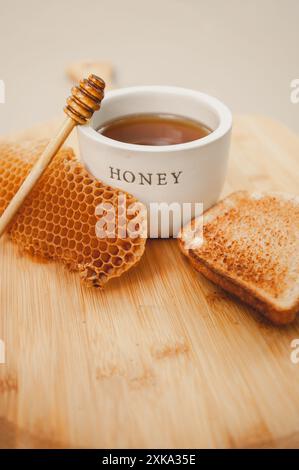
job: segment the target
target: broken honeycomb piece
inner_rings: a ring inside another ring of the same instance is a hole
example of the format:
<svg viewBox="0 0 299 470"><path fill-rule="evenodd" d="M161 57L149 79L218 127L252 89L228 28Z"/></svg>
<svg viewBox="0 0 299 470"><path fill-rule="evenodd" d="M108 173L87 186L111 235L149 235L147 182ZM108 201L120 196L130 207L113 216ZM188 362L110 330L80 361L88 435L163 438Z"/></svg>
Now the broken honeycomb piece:
<svg viewBox="0 0 299 470"><path fill-rule="evenodd" d="M93 286L100 287L113 277L119 276L138 262L144 252L146 240L144 233L132 238L125 232L125 238L110 237L98 238L95 229L99 217L95 215L97 205L110 202L115 210L116 217L123 218L129 205L138 202L133 196L106 185L92 177L78 161L71 148L64 148L58 152L28 197L10 225L8 232L11 238L20 248L34 256L62 262L71 270L78 271L84 281ZM46 141L29 141L18 144L12 143L0 143L0 214L2 213L28 174L35 161L45 148ZM139 210L126 218L136 217L137 225L145 223L145 212ZM126 195L125 207L119 209L118 199L121 193Z"/></svg>

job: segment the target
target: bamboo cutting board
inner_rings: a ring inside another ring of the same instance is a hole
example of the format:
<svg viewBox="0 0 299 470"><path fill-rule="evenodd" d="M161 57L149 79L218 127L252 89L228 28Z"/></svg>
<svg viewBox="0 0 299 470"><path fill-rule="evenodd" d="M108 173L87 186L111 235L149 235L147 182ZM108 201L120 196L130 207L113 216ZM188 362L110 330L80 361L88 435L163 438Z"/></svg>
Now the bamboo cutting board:
<svg viewBox="0 0 299 470"><path fill-rule="evenodd" d="M269 324L251 309L223 292L194 271L180 253L175 240L154 240L148 242L145 254L138 267L108 285L104 291L91 290L81 285L77 276L69 273L61 266L49 263L40 264L18 254L18 250L7 239L0 242L1 281L0 298L0 336L6 344L6 363L0 366L0 447L155 447L299 447L299 366L290 361L291 341L299 336L299 320L290 326L278 328ZM238 189L281 190L298 193L299 169L299 139L283 126L266 118L244 115L235 119L229 172L224 194ZM42 134L50 129L41 128L33 134Z"/></svg>

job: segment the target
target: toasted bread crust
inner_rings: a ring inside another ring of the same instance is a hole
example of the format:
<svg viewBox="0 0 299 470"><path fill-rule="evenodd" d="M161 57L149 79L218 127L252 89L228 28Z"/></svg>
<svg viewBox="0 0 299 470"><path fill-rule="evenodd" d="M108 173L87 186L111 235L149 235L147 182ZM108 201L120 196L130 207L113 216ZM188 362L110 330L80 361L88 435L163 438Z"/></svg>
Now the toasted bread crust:
<svg viewBox="0 0 299 470"><path fill-rule="evenodd" d="M281 301L289 279L286 274L289 267L285 261L273 259L276 255L274 248L269 249L268 245L263 246L260 241L262 235L267 235L267 230L272 229L266 225L257 227L259 231L260 239L256 241L256 261L260 268L251 268L255 261L254 257L249 257L246 251L248 246L240 235L237 253L227 248L231 233L224 224L228 221L230 230L235 221L237 228L241 220L243 231L249 219L251 224L250 229L254 232L255 228L250 217L252 211L252 202L256 196L243 191L232 194L204 213L204 242L201 246L188 248L187 242L190 238L190 230L192 225L185 227L179 240L180 249L189 259L194 268L210 280L236 296L262 313L275 324L287 324L294 320L299 309L298 280L298 265L293 266L291 285L293 285L297 297L290 302ZM283 222L290 220L299 234L297 198L294 203L294 197L286 194L275 195L271 194L261 196L256 216L258 220L266 214L266 220L271 219L271 210L273 210L273 216L278 215ZM291 264L291 257L290 230L283 236L284 227L277 231L278 236L283 237L279 240L287 254L287 259ZM234 217L234 211L237 206L242 212L243 206L247 217ZM237 265L239 269L235 269L234 260L235 253L244 264L243 266ZM295 243L294 247L297 252L292 254L298 260L298 240L295 235ZM296 210L291 212L289 201L293 201ZM258 273L258 276L246 277L247 273ZM218 262L218 257L225 259L225 263ZM254 243L251 239L249 248L254 247ZM217 225L217 230L213 232L215 221ZM222 231L224 236L217 234ZM295 218L295 225L291 218Z"/></svg>
<svg viewBox="0 0 299 470"><path fill-rule="evenodd" d="M299 302L292 308L288 310L279 310L269 303L264 299L258 297L258 295L246 286L242 286L239 284L227 274L217 272L217 270L211 268L202 260L198 260L193 251L190 255L190 260L193 267L199 272L205 276L205 277L225 290L238 297L244 302L251 306L266 316L269 320L278 325L288 324L294 320L299 309Z"/></svg>

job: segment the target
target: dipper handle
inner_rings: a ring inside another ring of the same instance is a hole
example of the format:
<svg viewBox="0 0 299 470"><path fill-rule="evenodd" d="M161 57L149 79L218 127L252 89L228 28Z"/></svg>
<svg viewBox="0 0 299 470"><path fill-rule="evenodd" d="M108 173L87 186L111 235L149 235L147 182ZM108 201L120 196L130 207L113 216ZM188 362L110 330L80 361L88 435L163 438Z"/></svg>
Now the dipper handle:
<svg viewBox="0 0 299 470"><path fill-rule="evenodd" d="M88 79L82 80L78 86L72 88L72 94L67 100L67 104L64 111L68 116L57 135L51 140L14 196L0 218L0 237L1 237L31 191L69 135L75 126L79 124L84 124L88 122L95 111L100 109L101 102L104 97L105 82L100 78L94 75L90 75Z"/></svg>

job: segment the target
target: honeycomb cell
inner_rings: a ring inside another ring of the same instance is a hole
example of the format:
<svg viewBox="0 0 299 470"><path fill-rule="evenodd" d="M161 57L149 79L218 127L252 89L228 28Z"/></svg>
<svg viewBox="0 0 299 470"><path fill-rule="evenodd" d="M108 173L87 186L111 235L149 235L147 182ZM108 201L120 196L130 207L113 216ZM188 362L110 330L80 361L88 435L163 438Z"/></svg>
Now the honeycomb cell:
<svg viewBox="0 0 299 470"><path fill-rule="evenodd" d="M71 209L63 208L65 209L65 213L61 213L63 212L60 210L60 214L62 215L66 215L69 221L70 220L74 217L73 216L74 212L73 209L69 208Z"/></svg>
<svg viewBox="0 0 299 470"><path fill-rule="evenodd" d="M86 209L89 216L91 216L95 215L95 209L93 204L91 203L89 203L89 205Z"/></svg>
<svg viewBox="0 0 299 470"><path fill-rule="evenodd" d="M106 274L111 274L111 273L113 270L113 266L109 264L108 264L104 266L103 269Z"/></svg>
<svg viewBox="0 0 299 470"><path fill-rule="evenodd" d="M82 240L85 245L90 245L90 239L89 235L85 235L84 237L83 235L83 240Z"/></svg>
<svg viewBox="0 0 299 470"><path fill-rule="evenodd" d="M70 249L70 250L74 250L76 246L76 244L75 240L70 240L68 243L68 245Z"/></svg>
<svg viewBox="0 0 299 470"><path fill-rule="evenodd" d="M110 253L105 252L103 253L102 254L101 259L106 263L110 261L111 257L109 254Z"/></svg>
<svg viewBox="0 0 299 470"><path fill-rule="evenodd" d="M82 226L82 230L81 228L83 234L87 234L89 230L89 225L86 223L85 222Z"/></svg>
<svg viewBox="0 0 299 470"><path fill-rule="evenodd" d="M84 224L88 224L86 223L88 222L90 218L88 214L86 213L82 213L84 214L80 214L80 219Z"/></svg>
<svg viewBox="0 0 299 470"><path fill-rule="evenodd" d="M122 260L118 255L117 257L113 257L112 260L112 262L113 266L120 266L122 262Z"/></svg>
<svg viewBox="0 0 299 470"><path fill-rule="evenodd" d="M104 189L102 188L97 188L94 192L94 196L97 198L102 198L103 192L104 194Z"/></svg>
<svg viewBox="0 0 299 470"><path fill-rule="evenodd" d="M81 253L83 249L83 244L81 243L77 243L76 248L77 252Z"/></svg>
<svg viewBox="0 0 299 470"><path fill-rule="evenodd" d="M123 239L119 241L119 246L125 250L125 251L129 251L131 248L131 243L127 240L123 240Z"/></svg>
<svg viewBox="0 0 299 470"><path fill-rule="evenodd" d="M55 247L53 245L49 244L48 245L48 250L50 257L54 257L55 251Z"/></svg>
<svg viewBox="0 0 299 470"><path fill-rule="evenodd" d="M65 249L67 249L69 243L66 237L64 237L66 236L62 237L61 242L61 246Z"/></svg>
<svg viewBox="0 0 299 470"><path fill-rule="evenodd" d="M111 278L119 276L133 266L143 254L146 242L145 238L116 238L111 215L118 214L121 223L136 216L126 214L126 208L133 202L137 202L133 196L126 194L126 206L118 208L118 197L121 191L108 186L93 178L77 160L72 150L66 148L60 150L42 176L36 186L27 198L10 227L9 234L12 240L22 249L31 255L62 262L71 269L79 272L82 279L92 286L101 287ZM45 147L46 142L37 141L16 144L4 143L0 144L0 215L28 174L32 166ZM112 204L114 209L109 213L107 225L111 231L103 238L97 238L95 226L100 216L96 216L96 206L105 203Z"/></svg>
<svg viewBox="0 0 299 470"><path fill-rule="evenodd" d="M84 203L86 202L81 202L80 205L78 201L78 205L80 206L80 210L82 214L83 213L86 211L87 207L88 206Z"/></svg>
<svg viewBox="0 0 299 470"><path fill-rule="evenodd" d="M59 210L59 214L62 216L66 215L68 211L66 207L61 207Z"/></svg>
<svg viewBox="0 0 299 470"><path fill-rule="evenodd" d="M82 225L81 221L74 221L74 228L76 235L76 239L78 239L79 235L81 240L82 237L82 232L81 227L82 229Z"/></svg>
<svg viewBox="0 0 299 470"><path fill-rule="evenodd" d="M135 256L131 253L127 253L124 258L127 263L129 263L133 261L134 257Z"/></svg>
<svg viewBox="0 0 299 470"><path fill-rule="evenodd" d="M95 259L99 258L101 256L101 252L98 250L93 250L92 253L92 257Z"/></svg>
<svg viewBox="0 0 299 470"><path fill-rule="evenodd" d="M61 246L57 245L59 246L56 246L56 251L55 249L56 253L56 256L60 258L61 257L63 253L63 248L62 250Z"/></svg>
<svg viewBox="0 0 299 470"><path fill-rule="evenodd" d="M88 257L89 256L91 255L91 250L90 246L86 246L83 251L84 256Z"/></svg>
<svg viewBox="0 0 299 470"><path fill-rule="evenodd" d="M104 241L100 241L98 244L99 249L102 253L103 252L107 251L108 247L108 244Z"/></svg>
<svg viewBox="0 0 299 470"><path fill-rule="evenodd" d="M99 242L98 244L98 240L97 238L93 236L91 239L90 244L91 248L96 249L94 248L98 248Z"/></svg>
<svg viewBox="0 0 299 470"><path fill-rule="evenodd" d="M82 265L84 261L84 258L82 254L78 254L77 257L77 259L78 265Z"/></svg>
<svg viewBox="0 0 299 470"><path fill-rule="evenodd" d="M100 259L96 259L94 262L94 266L97 268L101 268L103 265L103 261Z"/></svg>
<svg viewBox="0 0 299 470"><path fill-rule="evenodd" d="M104 199L106 200L110 200L113 196L113 192L109 191L105 191L104 194Z"/></svg>
<svg viewBox="0 0 299 470"><path fill-rule="evenodd" d="M119 252L119 247L118 249L117 245L111 245L108 250L108 252L112 255L117 255Z"/></svg>
<svg viewBox="0 0 299 470"><path fill-rule="evenodd" d="M47 208L46 214L46 218L47 222L51 222L52 221L54 216L53 213L50 208Z"/></svg>
<svg viewBox="0 0 299 470"><path fill-rule="evenodd" d="M92 186L89 185L89 180L84 180L85 186L84 184L84 189L83 189L85 194L88 195L90 195L92 192Z"/></svg>

